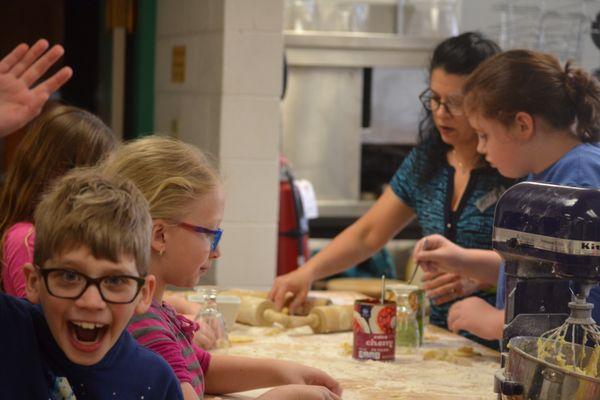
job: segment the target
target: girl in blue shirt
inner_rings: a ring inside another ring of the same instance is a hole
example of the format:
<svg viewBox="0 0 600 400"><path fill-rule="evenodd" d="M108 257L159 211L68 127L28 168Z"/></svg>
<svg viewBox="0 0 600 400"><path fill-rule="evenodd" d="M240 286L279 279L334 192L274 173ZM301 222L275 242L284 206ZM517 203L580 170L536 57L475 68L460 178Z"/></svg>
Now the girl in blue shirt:
<svg viewBox="0 0 600 400"><path fill-rule="evenodd" d="M552 55L526 50L512 50L498 55L480 65L464 85L465 107L470 124L477 132L479 141L478 150L502 175L513 178L527 176L527 180L570 186L600 188L600 148L596 145L600 137L600 83L580 68L575 68L569 63L563 68ZM499 307L495 308L477 298L468 298L453 305L448 315L448 326L455 331L465 330L488 339L501 339L504 320L504 273L500 256L492 251L464 249L439 236L427 237L428 249L423 249L423 241L418 243L415 250L416 259L431 268L462 273L485 282L499 282ZM600 322L600 291L597 287L591 290L589 301L595 304L592 317Z"/></svg>

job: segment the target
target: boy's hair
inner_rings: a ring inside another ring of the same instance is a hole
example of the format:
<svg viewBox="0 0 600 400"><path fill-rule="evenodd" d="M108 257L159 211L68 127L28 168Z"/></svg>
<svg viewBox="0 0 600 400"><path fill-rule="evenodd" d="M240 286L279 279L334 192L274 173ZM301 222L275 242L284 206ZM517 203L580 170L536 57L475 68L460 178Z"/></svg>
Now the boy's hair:
<svg viewBox="0 0 600 400"><path fill-rule="evenodd" d="M481 113L483 117L495 119L506 126L510 126L514 121L515 113L524 112L540 117L552 127L556 129L569 129L575 125L575 135L583 142L597 142L600 138L600 85L597 80L582 69L574 67L568 61L563 69L556 56L532 50L510 50L495 56L481 64L469 77L464 87L466 111Z"/></svg>
<svg viewBox="0 0 600 400"><path fill-rule="evenodd" d="M204 194L219 186L220 180L218 173L205 154L193 146L171 138L158 136L149 136L130 142L123 146L107 160L105 170L111 174L119 174L133 181L145 196L149 203L152 218L176 221L183 216L190 204Z"/></svg>
<svg viewBox="0 0 600 400"><path fill-rule="evenodd" d="M1 258L5 231L18 222L34 222L34 210L41 196L53 180L65 174L68 170L80 166L91 166L97 163L116 147L118 142L113 133L98 117L80 108L53 103L46 105L44 112L32 122L29 129L17 148L13 163L9 169L0 196L0 238L0 260Z"/></svg>
<svg viewBox="0 0 600 400"><path fill-rule="evenodd" d="M147 201L134 184L128 180L118 176L109 177L96 168L77 168L60 178L44 196L35 210L36 234L34 253L34 263L41 267L49 260L67 251L76 249L82 246L86 246L95 258L119 262L123 256L133 256L140 276L145 276L148 270L152 224Z"/></svg>

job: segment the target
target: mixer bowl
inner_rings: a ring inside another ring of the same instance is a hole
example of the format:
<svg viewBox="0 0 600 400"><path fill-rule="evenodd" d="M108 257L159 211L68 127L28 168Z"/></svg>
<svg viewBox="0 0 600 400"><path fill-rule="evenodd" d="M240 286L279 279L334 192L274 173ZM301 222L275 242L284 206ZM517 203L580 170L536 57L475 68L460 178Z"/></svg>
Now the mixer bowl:
<svg viewBox="0 0 600 400"><path fill-rule="evenodd" d="M509 350L508 361L504 373L506 380L520 383L523 388L523 399L540 400L595 400L600 399L600 379L591 377L562 368L552 363L537 359L538 337L516 337L511 339L508 346ZM585 346L584 364L586 366L593 349ZM570 359L572 352L570 346L563 346L565 358ZM573 345L577 355L582 354L581 345ZM596 367L600 371L600 361Z"/></svg>

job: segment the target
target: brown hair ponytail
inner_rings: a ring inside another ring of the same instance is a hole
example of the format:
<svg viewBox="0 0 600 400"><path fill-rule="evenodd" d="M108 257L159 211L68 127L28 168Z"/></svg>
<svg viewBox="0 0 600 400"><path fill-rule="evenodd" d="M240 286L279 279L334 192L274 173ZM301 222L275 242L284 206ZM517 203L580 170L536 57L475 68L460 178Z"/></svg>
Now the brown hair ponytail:
<svg viewBox="0 0 600 400"><path fill-rule="evenodd" d="M570 62L563 68L555 57L549 54L528 50L510 50L495 56L481 64L468 79L463 89L465 97L464 104L468 113L480 113L485 117L495 119L507 126L511 125L517 112L524 112L540 117L555 129L571 129L575 124L575 134L582 142L597 142L600 138L600 85L597 80L581 69L573 67Z"/></svg>
<svg viewBox="0 0 600 400"><path fill-rule="evenodd" d="M567 62L565 66L565 88L568 96L573 103L576 111L577 124L576 127L577 136L584 142L597 142L600 138L600 85L596 79L586 72L579 68L572 67L571 62Z"/></svg>

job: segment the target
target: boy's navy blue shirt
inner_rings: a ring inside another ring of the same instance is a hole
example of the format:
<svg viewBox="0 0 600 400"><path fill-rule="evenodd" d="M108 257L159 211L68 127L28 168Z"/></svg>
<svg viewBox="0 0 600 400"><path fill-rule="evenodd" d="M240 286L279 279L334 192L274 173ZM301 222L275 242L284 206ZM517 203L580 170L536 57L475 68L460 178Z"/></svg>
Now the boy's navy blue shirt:
<svg viewBox="0 0 600 400"><path fill-rule="evenodd" d="M16 298L0 293L0 386L3 392L3 398L12 399L57 399L68 398L68 389L69 385L77 399L141 399L183 399L179 383L171 368L160 356L141 346L125 331L114 346L100 362L92 366L83 366L72 363L56 343L45 320L41 307L33 305L25 300ZM68 384L65 390L65 377Z"/></svg>

